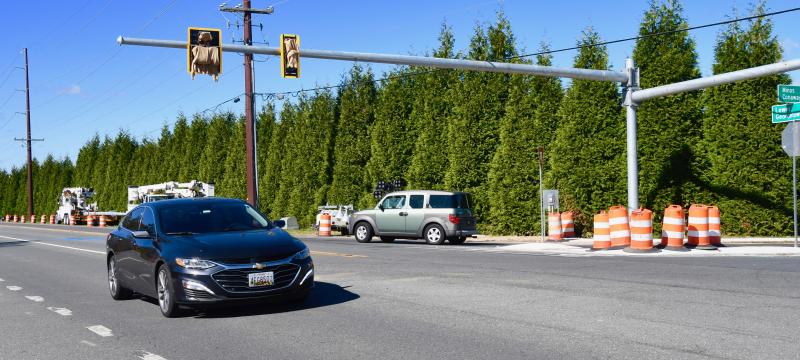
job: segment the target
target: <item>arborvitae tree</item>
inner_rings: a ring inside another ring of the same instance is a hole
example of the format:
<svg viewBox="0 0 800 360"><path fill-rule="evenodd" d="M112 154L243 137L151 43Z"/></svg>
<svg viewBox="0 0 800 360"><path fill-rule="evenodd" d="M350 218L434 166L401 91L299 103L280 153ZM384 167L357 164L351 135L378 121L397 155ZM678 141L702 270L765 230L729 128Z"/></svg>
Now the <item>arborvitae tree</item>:
<svg viewBox="0 0 800 360"><path fill-rule="evenodd" d="M80 148L75 166L75 175L73 183L71 186L78 187L94 187L93 180L93 176L100 149L100 137L96 134Z"/></svg>
<svg viewBox="0 0 800 360"><path fill-rule="evenodd" d="M312 99L301 98L297 108L298 112L295 121L295 125L287 138L291 145L287 150L291 153L292 159L287 159L287 165L291 167L284 170L284 182L289 177L294 179L290 187L283 186L289 192L288 213L297 217L301 227L310 227L314 222L314 215L317 207L324 199L330 168L329 144L332 140L332 130L335 125L335 102L329 92L316 93Z"/></svg>
<svg viewBox="0 0 800 360"><path fill-rule="evenodd" d="M499 141L499 123L504 114L510 75L493 73L468 71L463 74L463 81L452 95L454 107L449 122L448 136L449 142L449 165L445 175L445 184L448 189L469 191L473 194L472 209L483 219L487 219L489 212L488 188L487 184L489 166ZM485 34L481 27L477 26L470 45L469 58L474 60L511 61L516 54L513 35L508 21L502 13L498 13L497 23L491 26Z"/></svg>
<svg viewBox="0 0 800 360"><path fill-rule="evenodd" d="M280 184L282 165L286 159L284 153L284 147L285 139L291 125L291 121L287 122L284 113L288 104L284 102L284 109L281 113L281 118L280 123L275 122L270 141L266 160L260 168L261 178L260 183L261 189L260 191L263 201L261 205L263 211L273 218L278 218L285 215L280 211L276 211L275 202L279 195Z"/></svg>
<svg viewBox="0 0 800 360"><path fill-rule="evenodd" d="M245 135L245 123L244 118L239 118L235 123L235 129L228 138L227 144L222 150L227 153L224 164L224 174L216 190L220 196L232 198L247 199L246 171L246 145L243 140Z"/></svg>
<svg viewBox="0 0 800 360"><path fill-rule="evenodd" d="M197 113L193 118L189 129L186 143L183 147L182 154L177 154L178 158L181 159L178 176L176 180L181 181L188 181L193 180L206 181L199 178L199 166L206 141L206 133L208 125L207 121ZM176 125L176 137L178 133Z"/></svg>
<svg viewBox="0 0 800 360"><path fill-rule="evenodd" d="M162 128L158 141L159 154L157 155L158 159L157 161L160 165L156 168L157 172L157 180L153 183L159 183L174 180L170 178L171 172L170 166L166 163L170 161L169 156L171 155L170 150L172 147L173 135L169 128L168 124L165 123Z"/></svg>
<svg viewBox="0 0 800 360"><path fill-rule="evenodd" d="M96 158L91 175L91 185L95 190L95 195L94 200L98 202L99 206L103 209L108 209L109 207L110 194L106 193L106 184L108 167L110 164L110 159L112 155L111 150L113 145L111 139L106 135L99 146Z"/></svg>
<svg viewBox="0 0 800 360"><path fill-rule="evenodd" d="M416 80L409 69L401 69L388 74L388 79L379 90L375 107L375 121L370 130L371 140L371 157L367 165L368 183L373 184L380 180L390 181L394 179L403 178L408 169L417 137L416 124L409 120L415 94L415 84Z"/></svg>
<svg viewBox="0 0 800 360"><path fill-rule="evenodd" d="M235 127L234 115L229 112L224 114L215 114L210 121L206 135L206 141L201 158L199 167L200 181L207 182L215 182L220 185L223 179L225 159L228 151L226 148L229 144L229 140L232 136L232 131ZM238 142L243 143L242 137Z"/></svg>
<svg viewBox="0 0 800 360"><path fill-rule="evenodd" d="M182 168L187 167L187 164L182 161L185 157L186 151L190 147L191 135L191 130L184 114L179 114L178 119L175 124L172 133L172 138L166 155L169 160L162 165L167 168L166 180L184 182L192 179L180 178L180 172Z"/></svg>
<svg viewBox="0 0 800 360"><path fill-rule="evenodd" d="M258 203L261 210L268 214L269 195L266 191L265 182L268 176L266 172L269 168L269 149L272 138L272 133L275 128L276 118L274 103L267 103L262 108L258 116L258 120L256 124L256 144L256 152L258 179L258 191L259 199Z"/></svg>
<svg viewBox="0 0 800 360"><path fill-rule="evenodd" d="M296 165L294 166L299 149L298 144L293 140L297 138L299 123L299 107L287 102L285 102L280 115L281 121L281 132L284 138L281 148L281 156L278 158L280 163L280 170L277 174L277 186L271 206L272 217L278 218L288 216L297 216L297 214L289 214L289 200L291 191L298 174Z"/></svg>
<svg viewBox="0 0 800 360"><path fill-rule="evenodd" d="M111 144L109 151L110 155L106 167L106 178L103 185L102 192L102 197L105 201L99 204L102 209L126 209L127 203L127 186L131 185L133 174L130 167L135 152L138 145L131 135L124 131L120 131Z"/></svg>
<svg viewBox="0 0 800 360"><path fill-rule="evenodd" d="M539 213L539 179L537 146L549 147L549 141L554 135L556 123L553 119L561 97L560 83L555 79L539 77L513 76L505 114L500 124L500 145L490 165L489 182L490 219L492 232L500 234L521 234L530 235L540 232ZM538 65L550 66L550 56L538 56Z"/></svg>
<svg viewBox="0 0 800 360"><path fill-rule="evenodd" d="M369 207L374 200L370 193L370 189L375 185L369 183L365 168L370 156L370 136L369 129L374 120L374 105L376 97L376 91L372 72L368 68L366 71L356 64L351 70L342 87L339 94L339 117L337 121L336 140L336 150L334 154L333 179L328 199L332 204L355 204L360 207Z"/></svg>
<svg viewBox="0 0 800 360"><path fill-rule="evenodd" d="M12 194L10 186L10 180L11 176L4 169L0 169L0 216L5 216L6 214L10 214L11 210L10 202L9 200L10 194Z"/></svg>
<svg viewBox="0 0 800 360"><path fill-rule="evenodd" d="M701 92L689 92L646 101L638 107L638 126L639 190L641 206L654 210L657 220L663 216L662 209L671 204L685 204L685 192L690 185L685 183L691 179L690 170L694 155L692 149L699 140L702 114ZM644 36L658 33L663 35L646 37L637 41L632 57L640 69L642 89L693 79L700 77L694 41L685 30L688 26L679 0L652 0L640 26L639 36Z"/></svg>
<svg viewBox="0 0 800 360"><path fill-rule="evenodd" d="M417 75L415 80L419 83L409 121L414 123L418 133L407 176L409 188L422 189L444 189L444 172L448 167L448 120L451 115L452 105L451 101L452 97L444 96L458 85L458 72L451 70L435 70L422 68L414 71L426 72L422 75ZM453 50L454 44L454 36L450 27L443 23L439 38L440 44L433 56L443 58L452 58L457 57Z"/></svg>
<svg viewBox="0 0 800 360"><path fill-rule="evenodd" d="M776 236L790 234L792 221L791 159L781 149L781 131L786 127L770 124L771 108L775 103L777 85L790 83L787 75L775 75L738 83L730 84L708 89L706 93L706 108L703 127L704 144L710 169L703 176L704 183L714 194L708 201L719 205L722 216L722 232L727 234ZM782 50L778 40L772 31L772 22L767 18L759 18L750 22L749 27L744 29L735 22L719 35L715 49L714 73L718 74L778 62L782 57ZM754 15L764 14L765 10L763 2L754 9Z"/></svg>
<svg viewBox="0 0 800 360"><path fill-rule="evenodd" d="M617 85L609 82L582 80L574 80L566 93L558 113L559 121L555 139L545 155L549 160L551 168L550 174L545 177L545 183L559 190L562 210L570 210L577 211L575 225L578 232L591 225L593 214L612 205L622 203L625 199L626 180L625 171L625 124ZM602 41L599 36L592 28L584 31L582 39L577 42L580 49L573 64L575 68L609 69L607 50L605 46L596 45Z"/></svg>

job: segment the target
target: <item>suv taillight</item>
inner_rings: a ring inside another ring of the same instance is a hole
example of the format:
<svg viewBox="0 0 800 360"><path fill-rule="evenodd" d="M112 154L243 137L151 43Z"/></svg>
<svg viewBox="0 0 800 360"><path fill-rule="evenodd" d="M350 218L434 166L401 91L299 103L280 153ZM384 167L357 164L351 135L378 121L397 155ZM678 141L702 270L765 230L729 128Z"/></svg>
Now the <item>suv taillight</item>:
<svg viewBox="0 0 800 360"><path fill-rule="evenodd" d="M460 222L460 218L453 214L450 214L449 217L449 221L454 224L459 224Z"/></svg>

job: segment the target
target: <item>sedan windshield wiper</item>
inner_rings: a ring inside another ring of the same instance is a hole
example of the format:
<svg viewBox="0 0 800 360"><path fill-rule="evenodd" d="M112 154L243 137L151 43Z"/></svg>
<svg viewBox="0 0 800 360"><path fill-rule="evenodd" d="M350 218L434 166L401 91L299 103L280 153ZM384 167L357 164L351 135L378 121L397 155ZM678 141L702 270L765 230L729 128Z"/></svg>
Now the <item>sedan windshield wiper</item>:
<svg viewBox="0 0 800 360"><path fill-rule="evenodd" d="M198 233L187 231L178 231L176 232L169 232L165 234L167 235L194 235Z"/></svg>

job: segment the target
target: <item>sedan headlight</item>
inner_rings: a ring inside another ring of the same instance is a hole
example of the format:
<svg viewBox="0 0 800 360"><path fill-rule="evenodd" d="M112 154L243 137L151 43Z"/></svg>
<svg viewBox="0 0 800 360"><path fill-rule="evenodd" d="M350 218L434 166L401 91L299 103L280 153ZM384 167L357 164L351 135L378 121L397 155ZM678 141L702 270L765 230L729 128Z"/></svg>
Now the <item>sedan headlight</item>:
<svg viewBox="0 0 800 360"><path fill-rule="evenodd" d="M194 258L189 259L183 258L176 258L175 260L176 264L184 268L189 269L196 269L198 270L207 269L218 265L211 261Z"/></svg>
<svg viewBox="0 0 800 360"><path fill-rule="evenodd" d="M300 260L302 260L306 259L310 257L310 253L307 247L294 255L293 259Z"/></svg>

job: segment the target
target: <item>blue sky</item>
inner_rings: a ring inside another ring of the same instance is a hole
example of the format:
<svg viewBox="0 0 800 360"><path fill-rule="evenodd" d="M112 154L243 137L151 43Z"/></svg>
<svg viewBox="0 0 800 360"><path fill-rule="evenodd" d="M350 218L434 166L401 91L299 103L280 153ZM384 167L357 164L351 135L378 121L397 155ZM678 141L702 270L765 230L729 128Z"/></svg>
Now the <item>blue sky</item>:
<svg viewBox="0 0 800 360"><path fill-rule="evenodd" d="M230 52L223 56L224 75L217 84L207 76L191 80L186 71L185 52L176 49L118 46L115 42L117 35L165 39L184 40L189 26L222 28L225 42L241 38L241 29L236 29L237 16L217 11L220 1L180 0L88 0L28 2L6 1L0 20L9 31L0 46L0 168L6 169L23 164L26 152L13 137L24 137L25 127L24 108L24 72L13 67L23 65L20 48L29 47L32 129L33 137L46 139L34 144L34 156L42 160L49 152L57 157L68 156L74 160L81 145L95 133L113 135L123 128L138 138L158 136L162 124L172 124L180 112L191 114L206 109L243 92L242 56ZM453 27L458 49L465 49L476 23L488 23L494 20L496 10L503 9L510 20L520 47L533 52L544 39L554 48L573 46L582 29L592 25L606 41L634 36L648 1L534 1L530 0L390 1L253 0L254 7L275 6L275 14L256 16L255 24L263 23L263 30L254 29L254 41L276 45L280 33L300 34L302 48L422 55L436 47L440 26L444 20ZM256 66L256 92L290 91L338 83L351 63L322 60L302 59L302 79L281 79L278 59L258 56ZM740 16L747 16L750 1L710 0L683 0L690 25L699 25L733 18L736 7ZM800 58L800 33L796 30L800 12L774 16L775 32L783 45L785 58ZM710 75L715 37L722 28L694 30L690 35L696 40L700 66L704 75ZM613 69L620 69L633 50L633 42L609 45L610 58ZM782 10L798 6L796 0L770 0L769 10ZM575 51L555 54L554 66L571 66ZM240 102L224 104L220 109L241 112L244 105ZM374 64L373 68L378 75L392 67ZM791 76L797 81L798 71Z"/></svg>

